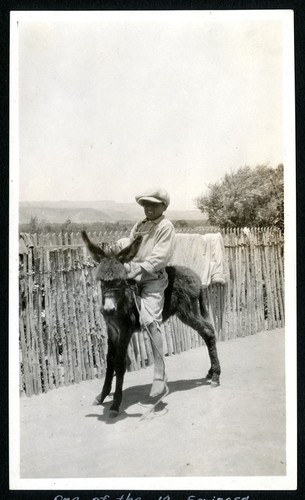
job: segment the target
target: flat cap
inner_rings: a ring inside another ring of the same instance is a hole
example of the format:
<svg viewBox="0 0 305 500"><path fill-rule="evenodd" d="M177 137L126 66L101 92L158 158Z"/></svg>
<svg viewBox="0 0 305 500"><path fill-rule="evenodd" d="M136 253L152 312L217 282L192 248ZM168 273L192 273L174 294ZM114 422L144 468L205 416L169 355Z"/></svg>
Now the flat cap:
<svg viewBox="0 0 305 500"><path fill-rule="evenodd" d="M167 208L170 203L170 198L168 193L164 188L159 187L155 188L151 188L141 193L135 197L137 203L143 206L144 201L148 201L156 203L163 203L166 207Z"/></svg>

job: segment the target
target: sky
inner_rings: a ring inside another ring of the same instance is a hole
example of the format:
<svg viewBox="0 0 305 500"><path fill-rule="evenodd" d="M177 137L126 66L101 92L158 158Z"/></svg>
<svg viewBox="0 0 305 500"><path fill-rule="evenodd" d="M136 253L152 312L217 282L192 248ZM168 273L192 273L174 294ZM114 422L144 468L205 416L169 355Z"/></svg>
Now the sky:
<svg viewBox="0 0 305 500"><path fill-rule="evenodd" d="M135 195L150 186L162 186L170 192L172 209L195 209L195 198L208 191L208 184L219 181L226 173L245 165L254 166L264 164L274 167L283 162L285 146L283 122L283 24L280 17L247 15L241 19L234 11L226 17L211 13L130 13L126 14L99 12L88 18L80 13L73 18L48 16L33 18L29 15L18 23L17 83L18 121L19 199L23 201L60 200L112 200L120 202L133 202Z"/></svg>

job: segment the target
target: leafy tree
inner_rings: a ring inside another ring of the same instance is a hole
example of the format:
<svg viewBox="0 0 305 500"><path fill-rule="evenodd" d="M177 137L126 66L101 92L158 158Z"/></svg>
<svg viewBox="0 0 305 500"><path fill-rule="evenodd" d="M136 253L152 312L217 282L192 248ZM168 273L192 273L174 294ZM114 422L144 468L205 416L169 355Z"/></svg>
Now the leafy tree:
<svg viewBox="0 0 305 500"><path fill-rule="evenodd" d="M62 230L62 232L66 232L71 230L71 221L72 220L68 219L62 224L61 228Z"/></svg>
<svg viewBox="0 0 305 500"><path fill-rule="evenodd" d="M38 220L39 219L35 216L31 216L29 223L29 232L32 233L32 234L37 232L39 227Z"/></svg>
<svg viewBox="0 0 305 500"><path fill-rule="evenodd" d="M174 221L173 223L176 228L185 228L189 227L189 223L185 220L176 220L178 221Z"/></svg>
<svg viewBox="0 0 305 500"><path fill-rule="evenodd" d="M261 165L251 168L247 166L242 167L235 172L228 173L218 182L209 185L209 194L200 196L196 199L196 206L203 212L208 214L210 224L225 227L242 226L276 226L283 229L284 223L284 192L283 165L281 164L275 169L267 166Z"/></svg>

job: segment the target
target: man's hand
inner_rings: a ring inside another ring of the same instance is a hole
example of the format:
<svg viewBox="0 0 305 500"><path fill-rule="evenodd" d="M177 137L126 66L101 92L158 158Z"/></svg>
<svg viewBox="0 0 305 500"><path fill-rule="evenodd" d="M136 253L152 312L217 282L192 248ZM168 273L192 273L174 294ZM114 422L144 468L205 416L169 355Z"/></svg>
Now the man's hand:
<svg viewBox="0 0 305 500"><path fill-rule="evenodd" d="M127 272L127 278L130 279L134 279L138 281L141 279L142 271L141 265L133 262L126 264L124 264L124 266Z"/></svg>

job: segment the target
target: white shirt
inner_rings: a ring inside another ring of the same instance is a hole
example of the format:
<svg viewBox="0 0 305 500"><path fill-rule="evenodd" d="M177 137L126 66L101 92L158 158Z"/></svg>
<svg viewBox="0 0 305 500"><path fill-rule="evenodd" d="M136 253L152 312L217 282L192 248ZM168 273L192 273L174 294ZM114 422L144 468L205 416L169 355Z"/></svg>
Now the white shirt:
<svg viewBox="0 0 305 500"><path fill-rule="evenodd" d="M130 238L134 239L137 234L141 234L143 238L137 254L133 260L133 262L140 264L141 268L152 275L165 268L169 261L173 251L175 235L175 230L172 223L162 215L158 218L154 220L145 219L134 226L131 231Z"/></svg>

